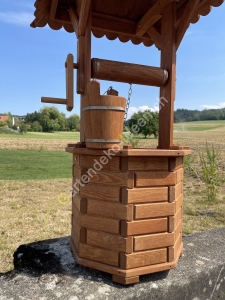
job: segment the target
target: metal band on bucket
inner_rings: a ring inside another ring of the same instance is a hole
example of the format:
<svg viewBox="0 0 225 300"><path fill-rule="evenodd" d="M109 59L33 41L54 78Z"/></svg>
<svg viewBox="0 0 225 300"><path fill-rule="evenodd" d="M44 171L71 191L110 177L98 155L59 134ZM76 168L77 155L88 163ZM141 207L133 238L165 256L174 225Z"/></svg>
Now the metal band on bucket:
<svg viewBox="0 0 225 300"><path fill-rule="evenodd" d="M121 140L119 139L85 139L86 142L98 142L96 143L100 142L98 143L102 142L109 143L114 143L121 142Z"/></svg>
<svg viewBox="0 0 225 300"><path fill-rule="evenodd" d="M121 111L125 112L125 108L124 107L114 106L86 106L88 107L84 107L82 110L82 111L91 110L114 110Z"/></svg>

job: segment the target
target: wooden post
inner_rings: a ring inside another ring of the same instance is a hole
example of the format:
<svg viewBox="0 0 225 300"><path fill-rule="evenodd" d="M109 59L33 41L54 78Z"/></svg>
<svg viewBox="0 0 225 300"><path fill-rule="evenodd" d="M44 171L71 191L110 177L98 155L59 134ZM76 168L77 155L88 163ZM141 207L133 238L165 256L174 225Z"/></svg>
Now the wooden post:
<svg viewBox="0 0 225 300"><path fill-rule="evenodd" d="M82 35L78 37L78 61L79 69L77 79L78 85L77 89L81 89L77 91L81 94L80 101L80 142L85 142L85 132L83 119L82 115L83 97L86 95L87 91L87 85L90 81L91 75L91 3L90 6L88 16L87 23L84 36Z"/></svg>
<svg viewBox="0 0 225 300"><path fill-rule="evenodd" d="M159 128L158 149L170 149L171 146L173 146L173 132L174 110L175 93L176 73L176 49L175 45L176 35L176 2L168 4L162 11L162 26L161 33L163 42L161 52L161 68L166 69L168 72L169 77L166 85L160 88L159 116Z"/></svg>

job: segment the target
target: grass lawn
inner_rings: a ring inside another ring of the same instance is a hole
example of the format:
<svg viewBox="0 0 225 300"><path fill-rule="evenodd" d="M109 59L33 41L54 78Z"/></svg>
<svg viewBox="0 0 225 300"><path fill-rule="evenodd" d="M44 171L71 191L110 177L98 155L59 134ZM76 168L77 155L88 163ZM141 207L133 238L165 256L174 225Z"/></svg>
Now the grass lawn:
<svg viewBox="0 0 225 300"><path fill-rule="evenodd" d="M21 150L0 150L0 180L17 180L40 179L70 178L71 178L72 174L72 155L68 153L60 151L55 151Z"/></svg>
<svg viewBox="0 0 225 300"><path fill-rule="evenodd" d="M54 132L50 133L40 132L28 132L24 134L1 134L0 137L20 138L24 139L28 138L37 139L60 139L75 140L79 140L80 136L80 133L78 132Z"/></svg>
<svg viewBox="0 0 225 300"><path fill-rule="evenodd" d="M203 121L189 122L175 123L174 126L174 130L175 132L184 131L204 131L220 129L225 129L225 120L214 120L210 121Z"/></svg>

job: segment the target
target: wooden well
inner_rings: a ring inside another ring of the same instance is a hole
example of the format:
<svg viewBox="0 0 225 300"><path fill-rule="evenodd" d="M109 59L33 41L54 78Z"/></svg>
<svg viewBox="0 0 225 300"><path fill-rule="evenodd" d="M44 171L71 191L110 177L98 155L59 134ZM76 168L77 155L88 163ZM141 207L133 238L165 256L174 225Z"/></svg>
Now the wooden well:
<svg viewBox="0 0 225 300"><path fill-rule="evenodd" d="M139 275L170 269L175 267L183 250L182 237L183 171L183 157L191 152L188 150L155 150L135 149L95 150L83 148L68 147L67 151L73 153L73 186L71 248L78 263L93 268L113 274L113 281L125 284L139 282Z"/></svg>

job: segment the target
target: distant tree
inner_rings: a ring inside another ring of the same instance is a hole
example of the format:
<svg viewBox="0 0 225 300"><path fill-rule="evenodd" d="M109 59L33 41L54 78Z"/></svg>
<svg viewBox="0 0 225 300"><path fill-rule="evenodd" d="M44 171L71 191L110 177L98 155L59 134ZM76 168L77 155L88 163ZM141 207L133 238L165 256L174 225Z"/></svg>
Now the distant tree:
<svg viewBox="0 0 225 300"><path fill-rule="evenodd" d="M145 110L144 112L140 111L137 111L139 112L133 114L129 120L127 120L126 124L129 128L131 133L136 134L143 134L145 138L148 136L154 135L154 137L158 137L159 120L159 116L158 112L153 112L149 110Z"/></svg>
<svg viewBox="0 0 225 300"><path fill-rule="evenodd" d="M59 112L59 111L56 107L52 106L50 107L45 107L40 110L40 125L41 125L44 132L61 131L65 130L65 125L66 121L65 114Z"/></svg>
<svg viewBox="0 0 225 300"><path fill-rule="evenodd" d="M36 111L32 113L27 113L27 114L25 118L25 123L30 123L30 124L36 121L38 121L40 124L41 114L42 113Z"/></svg>
<svg viewBox="0 0 225 300"><path fill-rule="evenodd" d="M6 121L0 121L0 127L7 127L8 125Z"/></svg>
<svg viewBox="0 0 225 300"><path fill-rule="evenodd" d="M27 125L23 123L21 123L20 127L20 131L26 133L28 128L27 129Z"/></svg>
<svg viewBox="0 0 225 300"><path fill-rule="evenodd" d="M38 121L34 121L31 125L31 131L38 132L42 132L42 127Z"/></svg>
<svg viewBox="0 0 225 300"><path fill-rule="evenodd" d="M78 126L80 123L80 117L76 114L74 114L72 115L66 119L66 129L70 131L72 130L76 130L79 131L78 128L79 130L79 126Z"/></svg>

